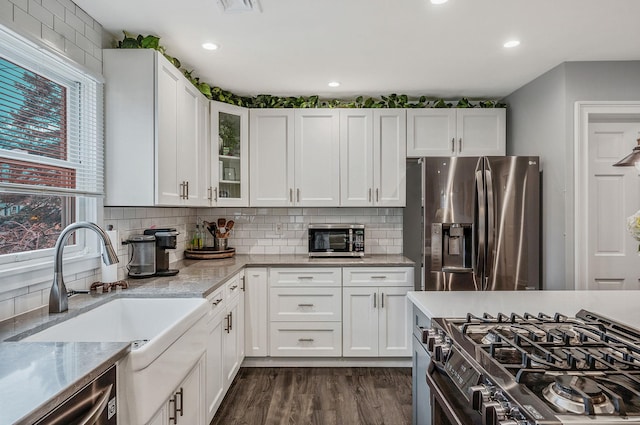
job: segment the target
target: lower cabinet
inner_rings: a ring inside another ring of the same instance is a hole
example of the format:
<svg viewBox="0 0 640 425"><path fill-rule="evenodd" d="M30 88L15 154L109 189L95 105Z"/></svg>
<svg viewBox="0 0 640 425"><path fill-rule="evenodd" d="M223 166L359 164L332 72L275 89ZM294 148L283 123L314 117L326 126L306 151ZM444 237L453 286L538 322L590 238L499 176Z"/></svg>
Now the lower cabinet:
<svg viewBox="0 0 640 425"><path fill-rule="evenodd" d="M341 291L342 281L340 268L271 268L269 272L269 310L270 324L269 328L270 346L269 354L273 357L340 357L342 353L342 296Z"/></svg>
<svg viewBox="0 0 640 425"><path fill-rule="evenodd" d="M406 298L407 292L413 290L413 268L343 268L343 357L411 357L411 341L410 306Z"/></svg>
<svg viewBox="0 0 640 425"><path fill-rule="evenodd" d="M244 284L245 312L244 316L245 322L245 357L266 357L268 354L269 330L268 313L268 268L250 268L245 270L245 286Z"/></svg>
<svg viewBox="0 0 640 425"><path fill-rule="evenodd" d="M167 401L154 416L148 425L205 425L204 410L204 393L203 393L205 374L204 355L197 363Z"/></svg>
<svg viewBox="0 0 640 425"><path fill-rule="evenodd" d="M206 422L210 423L237 373L244 357L244 298L243 287L244 270L233 277L223 286L207 297L211 308L207 324L208 335L206 355L206 388L205 392Z"/></svg>

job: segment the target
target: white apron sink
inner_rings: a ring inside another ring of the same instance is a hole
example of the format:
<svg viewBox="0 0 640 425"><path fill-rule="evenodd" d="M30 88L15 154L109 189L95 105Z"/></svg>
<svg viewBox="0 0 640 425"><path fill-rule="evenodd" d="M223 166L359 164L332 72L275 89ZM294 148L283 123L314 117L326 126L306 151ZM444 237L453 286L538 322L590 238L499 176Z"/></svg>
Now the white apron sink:
<svg viewBox="0 0 640 425"><path fill-rule="evenodd" d="M170 395L204 353L206 332L203 319L208 311L208 304L205 298L119 298L25 338L20 341L57 342L132 342L131 352L118 365L119 420L129 423L146 423Z"/></svg>

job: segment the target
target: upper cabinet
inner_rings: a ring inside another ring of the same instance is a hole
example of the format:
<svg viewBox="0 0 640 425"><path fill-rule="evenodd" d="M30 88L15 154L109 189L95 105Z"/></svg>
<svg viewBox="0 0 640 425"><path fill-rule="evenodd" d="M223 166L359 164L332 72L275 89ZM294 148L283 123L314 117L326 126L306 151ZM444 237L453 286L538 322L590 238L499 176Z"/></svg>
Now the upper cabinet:
<svg viewBox="0 0 640 425"><path fill-rule="evenodd" d="M208 104L202 94L170 63L159 53L150 49L106 49L103 53L103 71L105 78L105 114L106 194L105 205L110 206L199 206L208 204L206 190L207 182L201 180L205 172L201 156L203 145L208 144Z"/></svg>
<svg viewBox="0 0 640 425"><path fill-rule="evenodd" d="M337 110L325 109L255 109L250 111L250 161L252 168L250 179L250 205L255 206L338 206L340 198L339 114Z"/></svg>
<svg viewBox="0 0 640 425"><path fill-rule="evenodd" d="M249 160L249 116L248 109L215 101L211 101L211 173L211 181L209 190L211 206L249 206Z"/></svg>
<svg viewBox="0 0 640 425"><path fill-rule="evenodd" d="M406 184L406 113L404 109L342 109L340 113L341 206L405 206Z"/></svg>
<svg viewBox="0 0 640 425"><path fill-rule="evenodd" d="M467 109L457 108L448 109L432 108L407 110L407 156L411 157L434 156L483 156L488 155L501 156L506 154L506 110L502 108L471 108Z"/></svg>

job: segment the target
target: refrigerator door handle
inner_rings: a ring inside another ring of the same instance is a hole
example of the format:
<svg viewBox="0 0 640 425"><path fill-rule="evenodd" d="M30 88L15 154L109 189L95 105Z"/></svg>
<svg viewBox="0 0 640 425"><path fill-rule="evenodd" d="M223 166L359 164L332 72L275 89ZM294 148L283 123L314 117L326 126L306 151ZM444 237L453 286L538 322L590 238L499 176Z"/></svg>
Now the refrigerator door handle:
<svg viewBox="0 0 640 425"><path fill-rule="evenodd" d="M494 269L494 255L493 255L495 243L495 220L494 197L492 177L491 169L485 169L485 176L486 199L487 229L487 241L486 264L485 276L488 281L491 276L491 273Z"/></svg>
<svg viewBox="0 0 640 425"><path fill-rule="evenodd" d="M485 249L486 243L485 239L486 231L485 227L486 205L484 185L483 174L483 170L476 170L475 177L476 195L475 216L477 221L476 224L477 227L475 237L474 245L476 256L476 260L474 270L474 278L476 289L483 289L483 279L485 264Z"/></svg>

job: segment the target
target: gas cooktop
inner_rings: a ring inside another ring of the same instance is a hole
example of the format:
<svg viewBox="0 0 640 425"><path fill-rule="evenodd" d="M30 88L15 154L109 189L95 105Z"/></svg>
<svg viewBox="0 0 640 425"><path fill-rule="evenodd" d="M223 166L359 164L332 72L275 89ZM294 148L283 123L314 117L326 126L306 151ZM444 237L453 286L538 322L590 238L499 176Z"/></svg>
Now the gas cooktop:
<svg viewBox="0 0 640 425"><path fill-rule="evenodd" d="M640 423L640 331L591 312L582 310L573 317L557 314L553 316L524 314L468 316L460 319L434 319L434 326L429 332L429 346L433 354L433 368L438 368L447 375L476 411L481 415L483 424L527 425L532 424L577 424Z"/></svg>

